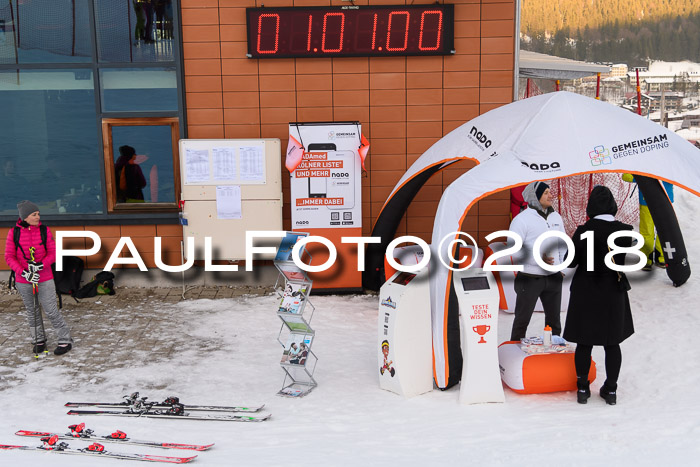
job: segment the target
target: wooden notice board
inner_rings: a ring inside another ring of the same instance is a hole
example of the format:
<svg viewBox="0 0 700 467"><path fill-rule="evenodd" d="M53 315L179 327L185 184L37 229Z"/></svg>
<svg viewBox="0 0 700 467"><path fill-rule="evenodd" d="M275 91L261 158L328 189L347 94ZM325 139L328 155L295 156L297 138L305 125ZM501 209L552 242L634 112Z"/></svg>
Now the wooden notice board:
<svg viewBox="0 0 700 467"><path fill-rule="evenodd" d="M204 237L212 237L213 260L245 260L245 232L251 230L282 230L281 148L279 139L181 139L179 143L181 178L182 217L184 238L195 237L195 260L204 259ZM272 259L272 254L270 258L256 256L256 259Z"/></svg>

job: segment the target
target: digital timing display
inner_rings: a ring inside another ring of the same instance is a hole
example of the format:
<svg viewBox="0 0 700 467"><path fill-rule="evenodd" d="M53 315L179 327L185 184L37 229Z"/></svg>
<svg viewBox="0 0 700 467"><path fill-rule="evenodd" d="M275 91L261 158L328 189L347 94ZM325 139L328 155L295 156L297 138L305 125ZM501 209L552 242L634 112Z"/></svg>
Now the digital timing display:
<svg viewBox="0 0 700 467"><path fill-rule="evenodd" d="M452 3L424 5L371 6L251 8L246 8L248 54L249 58L264 58L370 56L445 55L454 53L454 9Z"/></svg>

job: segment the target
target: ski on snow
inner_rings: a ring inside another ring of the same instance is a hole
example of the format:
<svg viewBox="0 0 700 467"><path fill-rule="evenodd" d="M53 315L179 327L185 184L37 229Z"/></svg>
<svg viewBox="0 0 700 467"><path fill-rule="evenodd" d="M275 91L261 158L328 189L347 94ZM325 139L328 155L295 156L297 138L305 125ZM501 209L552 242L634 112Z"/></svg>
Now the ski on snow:
<svg viewBox="0 0 700 467"><path fill-rule="evenodd" d="M123 432L118 430L108 435L101 435L95 434L93 430L85 428L85 423L69 426L70 432L61 434L26 430L19 430L15 434L19 436L44 438L47 437L57 436L59 440L69 440L74 439L88 441L111 442L119 444L137 445L170 449L179 449L201 451L207 450L213 446L213 444L201 445L140 440L130 438Z"/></svg>
<svg viewBox="0 0 700 467"><path fill-rule="evenodd" d="M119 402L69 402L64 405L67 407L85 407L108 408L128 408L134 406L135 404L148 405L152 408L158 410L165 410L169 409L174 405L182 405L189 411L237 412L244 412L253 413L258 412L263 409L264 405L251 407L241 406L194 405L181 404L178 397L169 397L162 402L147 402L147 397L139 397L139 392L135 392L130 395L124 396L125 401Z"/></svg>
<svg viewBox="0 0 700 467"><path fill-rule="evenodd" d="M82 410L71 410L66 413L69 415L101 415L131 417L154 418L161 418L187 420L202 420L223 421L246 422L261 422L269 419L271 415L259 416L215 414L207 414L191 413L178 410L177 412L156 410L152 411L148 408L141 410L132 410L131 408L123 411L118 411L98 410L94 411Z"/></svg>
<svg viewBox="0 0 700 467"><path fill-rule="evenodd" d="M0 450L25 450L51 452L59 454L86 455L98 458L110 458L126 460L132 460L178 464L188 463L194 460L198 456L184 457L176 457L129 453L115 452L104 450L104 446L98 443L94 443L86 448L78 449L70 448L67 443L63 442L58 443L58 435L42 438L43 446L35 446L0 445Z"/></svg>

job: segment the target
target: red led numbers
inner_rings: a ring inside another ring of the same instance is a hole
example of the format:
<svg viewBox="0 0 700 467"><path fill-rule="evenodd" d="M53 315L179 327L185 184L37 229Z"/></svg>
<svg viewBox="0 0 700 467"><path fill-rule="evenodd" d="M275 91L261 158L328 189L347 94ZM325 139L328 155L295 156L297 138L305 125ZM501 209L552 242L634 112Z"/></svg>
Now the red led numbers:
<svg viewBox="0 0 700 467"><path fill-rule="evenodd" d="M454 53L454 6L450 4L380 6L318 7L247 8L248 40L248 57L260 58L367 56L417 55L445 55Z"/></svg>
<svg viewBox="0 0 700 467"><path fill-rule="evenodd" d="M260 54L274 54L278 52L279 40L280 18L279 14L262 14L258 17L257 40L257 52ZM263 42L266 47L269 47L272 43L274 48L263 48ZM263 23L265 23L265 33L263 33Z"/></svg>

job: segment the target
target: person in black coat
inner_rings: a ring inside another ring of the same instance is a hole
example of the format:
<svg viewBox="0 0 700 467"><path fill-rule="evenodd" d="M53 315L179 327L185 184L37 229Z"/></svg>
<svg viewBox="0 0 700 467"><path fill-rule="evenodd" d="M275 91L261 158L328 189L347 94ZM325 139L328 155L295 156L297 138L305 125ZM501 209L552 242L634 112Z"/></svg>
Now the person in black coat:
<svg viewBox="0 0 700 467"><path fill-rule="evenodd" d="M610 190L603 186L595 186L589 197L587 208L588 221L578 227L572 238L574 246L574 259L571 266L578 266L571 283L570 298L563 336L565 340L577 343L575 358L578 391L577 398L579 403L585 404L590 396L590 385L588 378L591 361L591 353L594 345L604 346L605 356L606 380L600 390L600 394L607 403L613 406L616 402L617 380L620 372L622 356L619 344L634 333L630 304L627 292L620 287L618 273L605 265L604 259L609 250L607 239L613 232L632 230L632 226L615 220L614 216L617 212L617 205ZM593 232L593 270L587 271L587 253L589 241L581 237L587 232ZM627 235L614 240L617 247L630 247L633 239ZM615 264L624 265L624 253L614 255L613 260Z"/></svg>

